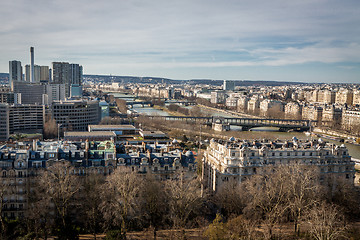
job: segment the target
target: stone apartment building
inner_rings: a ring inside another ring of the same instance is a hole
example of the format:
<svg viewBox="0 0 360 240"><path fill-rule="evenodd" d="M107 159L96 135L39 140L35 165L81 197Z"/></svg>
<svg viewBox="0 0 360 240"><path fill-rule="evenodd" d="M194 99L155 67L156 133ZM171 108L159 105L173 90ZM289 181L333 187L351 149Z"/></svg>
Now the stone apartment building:
<svg viewBox="0 0 360 240"><path fill-rule="evenodd" d="M350 110L346 110L344 109L342 113L342 120L341 124L342 128L351 132L354 134L360 134L360 111Z"/></svg>
<svg viewBox="0 0 360 240"><path fill-rule="evenodd" d="M296 140L295 138L291 141L280 142L276 141L256 141L252 142L246 141L238 141L232 138L228 141L212 139L204 155L203 170L204 168L204 180L207 187L213 191L217 191L223 184L231 181L239 184L243 182L248 178L256 174L261 174L264 170L264 168L270 166L274 167L284 165L298 164L318 169L321 177L320 180L326 176L332 175L353 183L355 174L354 163L348 153L348 151L344 145L338 146L320 141L308 141L304 142Z"/></svg>
<svg viewBox="0 0 360 240"><path fill-rule="evenodd" d="M91 173L106 175L111 174L116 168L120 168L125 171L138 173L140 175L149 174L154 174L157 179L161 180L177 178L181 175L185 178L193 177L196 173L195 155L190 151L183 151L176 141L168 144L150 144L132 145L116 144L111 141L100 141L102 142L90 141L80 142L60 141L46 142L34 141L32 142L20 142L8 143L2 146L0 150L0 182L8 189L0 198L3 202L3 216L13 219L24 216L31 191L32 179L40 174L42 169L43 170L57 162L69 162L75 169L73 174L80 176L85 176Z"/></svg>
<svg viewBox="0 0 360 240"><path fill-rule="evenodd" d="M260 114L263 116L276 117L281 118L283 117L284 109L284 104L280 101L266 99L262 101L261 101L259 106L260 108Z"/></svg>
<svg viewBox="0 0 360 240"><path fill-rule="evenodd" d="M331 127L336 126L340 126L342 119L342 110L341 108L337 108L333 105L329 106L325 106L323 109L322 116L322 125L328 126Z"/></svg>
<svg viewBox="0 0 360 240"><path fill-rule="evenodd" d="M340 90L336 92L336 98L335 103L343 105L343 104L352 105L353 103L353 91L348 89L340 89Z"/></svg>
<svg viewBox="0 0 360 240"><path fill-rule="evenodd" d="M294 119L301 119L302 115L302 105L296 102L290 102L286 104L284 108L285 117L287 118Z"/></svg>
<svg viewBox="0 0 360 240"><path fill-rule="evenodd" d="M304 105L302 109L302 119L307 120L318 121L316 122L321 123L322 119L322 116L323 108L319 106L309 105Z"/></svg>

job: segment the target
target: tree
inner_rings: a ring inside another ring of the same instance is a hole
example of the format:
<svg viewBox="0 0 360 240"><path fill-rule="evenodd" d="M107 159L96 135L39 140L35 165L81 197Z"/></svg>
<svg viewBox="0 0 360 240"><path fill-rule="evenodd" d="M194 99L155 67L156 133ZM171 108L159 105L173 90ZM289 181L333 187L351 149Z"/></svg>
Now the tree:
<svg viewBox="0 0 360 240"><path fill-rule="evenodd" d="M250 240L262 238L258 236L260 234L256 231L256 227L257 221L253 221L247 219L242 215L239 216L231 219L227 222L226 227L227 230L226 239L232 239L236 240L240 239L245 240Z"/></svg>
<svg viewBox="0 0 360 240"><path fill-rule="evenodd" d="M58 126L54 118L48 118L44 125L43 131L44 133L44 138L56 138L58 134Z"/></svg>
<svg viewBox="0 0 360 240"><path fill-rule="evenodd" d="M202 202L199 182L197 179L185 180L170 180L166 182L166 190L169 194L169 198L168 202L169 208L170 219L175 227L179 228L184 228L190 220L196 216L201 208Z"/></svg>
<svg viewBox="0 0 360 240"><path fill-rule="evenodd" d="M295 233L299 234L300 230L299 225L302 219L304 212L319 201L320 188L319 181L319 172L316 170L305 166L295 165L281 167L278 171L282 171L286 178L286 183L285 187L286 193L286 201L290 211L292 218L294 222L294 229Z"/></svg>
<svg viewBox="0 0 360 240"><path fill-rule="evenodd" d="M165 218L165 216L168 211L167 205L168 197L165 191L163 184L155 179L153 175L148 175L145 180L143 186L141 193L142 201L142 207L143 219L149 223L152 228L153 226L153 231L154 239L156 239L156 232L160 226L163 226Z"/></svg>
<svg viewBox="0 0 360 240"><path fill-rule="evenodd" d="M56 162L54 165L50 166L45 170L43 172L39 179L39 186L44 194L44 198L49 198L43 203L49 203L53 204L55 213L55 218L59 232L57 233L60 239L73 238L76 233L73 228L71 224L71 217L70 215L71 211L70 207L74 206L75 195L79 192L81 186L78 177L74 173L74 167L68 162L63 161L61 162Z"/></svg>
<svg viewBox="0 0 360 240"><path fill-rule="evenodd" d="M101 231L101 224L103 223L103 219L102 214L98 206L101 205L102 198L101 197L101 190L104 185L105 179L103 175L97 174L91 174L83 179L83 185L80 194L81 192L81 219L85 226L88 231L93 234L94 239L96 239L96 234Z"/></svg>
<svg viewBox="0 0 360 240"><path fill-rule="evenodd" d="M126 239L126 233L129 226L130 221L137 215L140 208L139 201L139 194L141 189L141 180L139 176L133 172L125 172L118 168L110 175L107 178L106 184L103 188L102 194L103 198L100 209L106 222L106 229L109 229L113 227L117 227L121 229L123 238Z"/></svg>
<svg viewBox="0 0 360 240"><path fill-rule="evenodd" d="M308 220L310 230L309 231L314 239L319 240L328 240L339 239L343 237L345 232L344 217L336 206L332 204L329 204L325 202L322 202L311 209L307 215L307 222Z"/></svg>
<svg viewBox="0 0 360 240"><path fill-rule="evenodd" d="M117 98L116 101L115 99L118 108L121 113L126 114L128 109L126 102L126 100Z"/></svg>
<svg viewBox="0 0 360 240"><path fill-rule="evenodd" d="M216 217L212 223L212 225L211 223L205 233L203 234L211 240L218 240L225 239L225 236L227 232L226 224L223 223L222 218L220 214L217 214Z"/></svg>
<svg viewBox="0 0 360 240"><path fill-rule="evenodd" d="M220 208L221 213L227 218L231 217L231 215L233 215L237 216L241 214L245 206L242 195L242 189L241 191L242 186L240 186L237 184L233 182L228 182L223 185L220 188L216 193L215 197L215 201L216 205Z"/></svg>
<svg viewBox="0 0 360 240"><path fill-rule="evenodd" d="M274 225L282 220L285 214L288 209L288 205L286 201L286 182L288 176L281 171L277 171L277 169L273 168L267 168L265 175L258 174L251 177L251 179L243 183L246 185L245 189L244 196L248 196L248 203L244 211L247 216L252 219L261 221L266 227L265 238L270 240L273 236L273 229Z"/></svg>
<svg viewBox="0 0 360 240"><path fill-rule="evenodd" d="M7 227L6 220L3 213L4 207L4 206L6 203L6 198L13 193L14 189L11 185L10 179L7 177L0 177L0 238L2 239L6 239L7 233Z"/></svg>

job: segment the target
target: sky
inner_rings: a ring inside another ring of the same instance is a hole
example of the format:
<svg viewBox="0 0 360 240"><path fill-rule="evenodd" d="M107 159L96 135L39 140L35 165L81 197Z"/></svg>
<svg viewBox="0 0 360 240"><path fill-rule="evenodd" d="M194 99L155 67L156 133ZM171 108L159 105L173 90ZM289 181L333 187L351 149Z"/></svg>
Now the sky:
<svg viewBox="0 0 360 240"><path fill-rule="evenodd" d="M0 72L8 72L8 60L20 60L23 66L30 62L29 46L35 46L35 64L50 66L55 60L83 64L84 74L93 74L161 77L175 79L222 79L245 80L275 80L279 81L360 83L360 0L354 0L184 0L10 0L1 0L0 5Z"/></svg>

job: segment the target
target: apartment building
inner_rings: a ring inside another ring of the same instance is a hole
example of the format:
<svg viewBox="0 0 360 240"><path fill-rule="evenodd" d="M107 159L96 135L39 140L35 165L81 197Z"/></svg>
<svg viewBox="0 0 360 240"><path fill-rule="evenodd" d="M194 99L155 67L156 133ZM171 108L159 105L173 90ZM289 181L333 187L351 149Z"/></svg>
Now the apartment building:
<svg viewBox="0 0 360 240"><path fill-rule="evenodd" d="M262 173L265 167L298 164L318 169L321 175L320 179L326 176L332 175L353 183L355 174L354 163L351 159L345 145L338 146L321 141L308 141L302 142L293 137L293 140L281 142L275 141L238 141L232 138L228 141L212 139L204 155L203 170L204 168L204 180L207 187L213 191L217 191L224 183L231 181L240 184L253 175Z"/></svg>
<svg viewBox="0 0 360 240"><path fill-rule="evenodd" d="M3 141L7 141L7 140L9 137L9 111L8 106L9 105L0 103L0 142Z"/></svg>

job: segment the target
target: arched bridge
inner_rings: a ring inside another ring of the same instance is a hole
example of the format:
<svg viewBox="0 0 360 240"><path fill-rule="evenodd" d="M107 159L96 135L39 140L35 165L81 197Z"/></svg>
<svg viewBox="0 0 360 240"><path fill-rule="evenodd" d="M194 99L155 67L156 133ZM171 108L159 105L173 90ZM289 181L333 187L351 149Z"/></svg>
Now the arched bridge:
<svg viewBox="0 0 360 240"><path fill-rule="evenodd" d="M246 118L242 118L210 117L200 117L166 116L148 116L149 118L154 119L159 119L167 121L175 121L196 122L204 124L211 124L216 122L220 122L224 124L227 124L241 126L244 131L249 130L256 127L275 127L279 128L279 131L287 131L291 130L298 131L305 131L309 130L311 125L311 121L307 120L300 120L278 119L268 119Z"/></svg>

